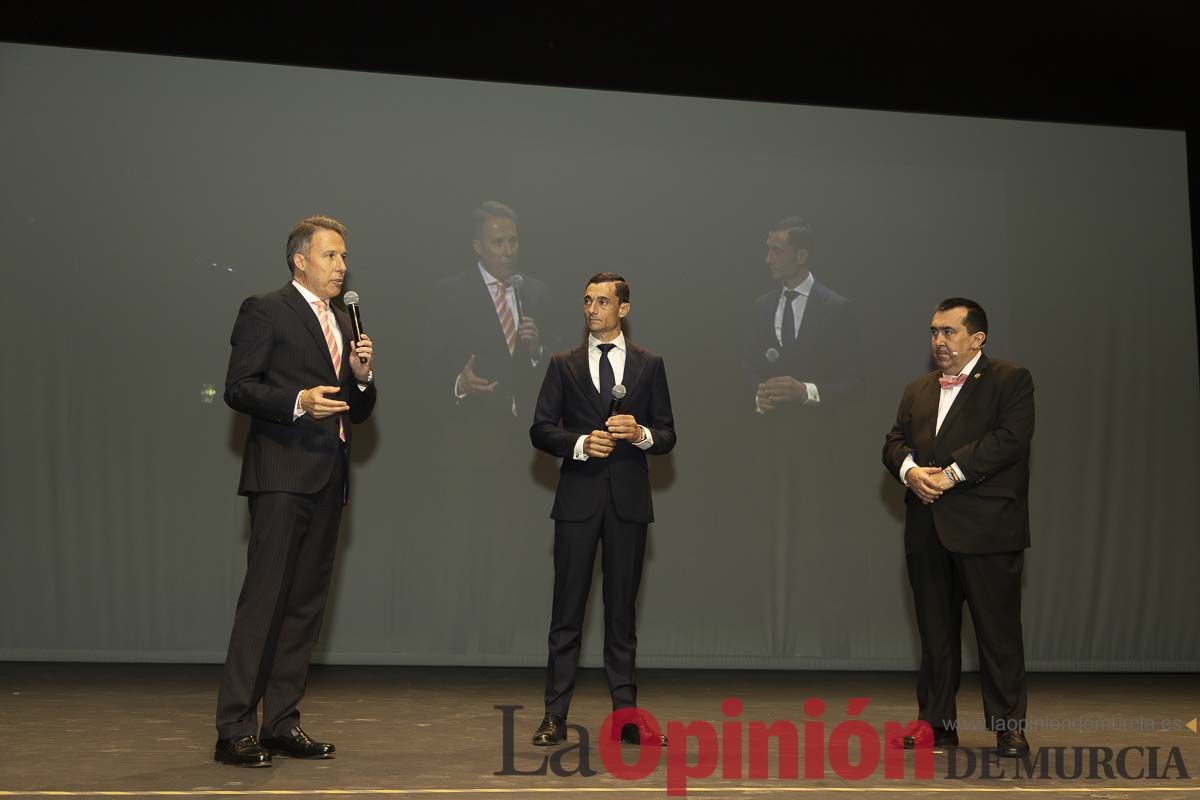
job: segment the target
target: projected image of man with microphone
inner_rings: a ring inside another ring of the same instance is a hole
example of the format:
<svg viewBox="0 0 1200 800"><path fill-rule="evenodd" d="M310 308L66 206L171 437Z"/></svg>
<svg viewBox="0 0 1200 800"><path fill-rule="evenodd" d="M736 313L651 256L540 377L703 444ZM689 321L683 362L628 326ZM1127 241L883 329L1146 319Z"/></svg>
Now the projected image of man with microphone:
<svg viewBox="0 0 1200 800"><path fill-rule="evenodd" d="M535 447L562 460L551 517L555 520L553 601L548 642L549 653L544 699L546 716L532 738L535 745L552 746L565 741L567 716L575 685L585 610L598 546L603 542L604 662L614 709L627 709L624 723L613 727L613 736L623 741L662 746L667 740L638 713L635 677L636 635L636 600L640 583L648 524L654 521L646 454L660 455L672 451L676 440L669 390L662 358L626 340L621 323L630 312L630 286L621 275L605 271L592 277L584 288L583 311L588 334L586 345L551 356L537 401L530 438Z"/></svg>
<svg viewBox="0 0 1200 800"><path fill-rule="evenodd" d="M471 245L474 261L469 268L438 283L435 307L443 320L451 323L439 348L444 360L435 371L441 393L460 410L459 418L467 416L493 423L527 421L537 383L548 352L542 329L542 311L549 289L542 280L520 273L520 241L517 212L499 201L486 201L473 211Z"/></svg>
<svg viewBox="0 0 1200 800"><path fill-rule="evenodd" d="M765 267L774 287L757 298L748 313L742 360L748 379L745 408L751 424L744 426L756 456L745 468L756 477L757 504L774 510L756 539L764 545L763 575L776 599L769 624L780 657L813 650L830 659L848 659L852 645L844 625L810 611L855 579L856 561L834 504L824 501L835 481L842 481L848 462L850 430L862 424L853 415L865 360L860 351L860 328L852 314L852 303L817 277L815 237L810 223L796 215L771 224L766 236ZM834 273L832 264L819 267L823 276ZM797 627L795 619L807 620Z"/></svg>
<svg viewBox="0 0 1200 800"><path fill-rule="evenodd" d="M814 410L823 405L837 404L858 387L859 360L856 327L850 319L850 302L815 278L812 269L814 242L811 226L800 217L786 217L773 225L767 235L765 261L771 280L779 285L755 301L745 359L755 392L755 409L762 414L803 407Z"/></svg>

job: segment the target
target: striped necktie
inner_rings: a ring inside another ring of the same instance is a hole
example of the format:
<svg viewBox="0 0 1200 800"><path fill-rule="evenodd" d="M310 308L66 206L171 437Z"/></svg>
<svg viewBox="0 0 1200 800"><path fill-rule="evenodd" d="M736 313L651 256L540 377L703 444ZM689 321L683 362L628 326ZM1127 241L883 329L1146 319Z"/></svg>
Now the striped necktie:
<svg viewBox="0 0 1200 800"><path fill-rule="evenodd" d="M328 301L320 300L313 303L316 308L317 314L333 365L336 376L340 379L340 373L342 361L340 348L334 335L332 327L333 321L328 306ZM344 442L346 440L343 420L339 416L339 439Z"/></svg>
<svg viewBox="0 0 1200 800"><path fill-rule="evenodd" d="M494 284L494 302L497 315L500 325L505 337L510 355L514 351L516 340L516 325L507 296L507 290L508 284L497 279Z"/></svg>

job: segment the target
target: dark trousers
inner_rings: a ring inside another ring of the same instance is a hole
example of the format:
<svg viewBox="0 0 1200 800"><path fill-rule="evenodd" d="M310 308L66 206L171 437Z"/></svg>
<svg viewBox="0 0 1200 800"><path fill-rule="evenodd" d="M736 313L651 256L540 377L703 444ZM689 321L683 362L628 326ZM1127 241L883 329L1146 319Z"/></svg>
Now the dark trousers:
<svg viewBox="0 0 1200 800"><path fill-rule="evenodd" d="M548 659L545 693L546 713L567 715L574 689L581 646L581 635L598 543L602 545L604 624L604 662L614 709L636 706L635 662L636 652L636 602L644 559L647 525L620 520L609 493L599 511L590 519L579 522L555 521L554 561L555 571L552 615L548 641ZM602 489L608 494L611 486L604 480Z"/></svg>
<svg viewBox="0 0 1200 800"><path fill-rule="evenodd" d="M1020 586L1024 551L989 554L964 554L947 551L934 535L920 552L907 554L908 574L913 593L922 651L917 690L920 720L950 729L958 723L955 699L961 674L961 624L964 599L970 610L977 638L985 720L990 730L1016 729L1024 731L1027 706L1027 694L1020 609Z"/></svg>
<svg viewBox="0 0 1200 800"><path fill-rule="evenodd" d="M346 482L346 459L344 453L337 460L328 484L317 494L306 495L277 492L256 493L249 498L251 530L247 553L247 570L237 606L217 704L216 723L219 739L259 734L257 711L260 700L263 707L262 736L283 735L299 722L298 703L304 694L311 654L319 634L332 573Z"/></svg>

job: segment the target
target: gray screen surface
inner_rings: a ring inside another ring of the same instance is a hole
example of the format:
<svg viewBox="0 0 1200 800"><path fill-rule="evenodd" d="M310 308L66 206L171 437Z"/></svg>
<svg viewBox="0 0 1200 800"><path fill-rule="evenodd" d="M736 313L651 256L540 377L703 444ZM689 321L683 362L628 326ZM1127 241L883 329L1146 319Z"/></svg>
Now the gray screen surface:
<svg viewBox="0 0 1200 800"><path fill-rule="evenodd" d="M670 456L650 460L656 510L638 605L641 666L914 669L919 654L904 566L902 487L881 468L879 452L905 384L928 368L928 325L934 305L948 295L976 298L992 317L987 353L1028 366L1037 386L1037 415L1023 609L1028 667L1049 670L1191 670L1199 668L1196 493L1200 478L1200 417L1184 134L1175 132L919 115L586 91L0 45L6 296L0 500L0 659L221 661L244 568L248 515L236 487L246 422L221 402L230 331L241 299L287 283L283 241L296 219L324 212L349 226L350 278L378 352L379 405L354 442L353 483L318 660L337 663L542 665L552 588L550 509L557 465L528 446L528 397L505 424L484 425L454 398L453 380L471 348L458 339L470 310L445 303L444 281L475 268L470 211L485 199L501 200L520 212L521 270L550 288L541 332L556 349L581 339L580 302L588 275L616 269L632 284L629 336L666 359L680 444ZM762 356L748 336L757 297L774 289L763 262L768 228L793 213L811 223L813 276L852 302L856 321L826 343L855 373L858 388L817 417L768 421L755 412L746 363ZM584 665L599 664L601 603L596 580L584 645Z"/></svg>

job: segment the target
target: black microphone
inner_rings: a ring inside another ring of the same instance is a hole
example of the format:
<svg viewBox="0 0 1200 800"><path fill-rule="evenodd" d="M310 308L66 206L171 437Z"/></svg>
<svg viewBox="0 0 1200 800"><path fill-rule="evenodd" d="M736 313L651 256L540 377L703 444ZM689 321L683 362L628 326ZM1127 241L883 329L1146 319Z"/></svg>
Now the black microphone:
<svg viewBox="0 0 1200 800"><path fill-rule="evenodd" d="M620 414L621 404L627 392L626 387L622 384L615 384L611 391L612 397L608 411L608 418Z"/></svg>
<svg viewBox="0 0 1200 800"><path fill-rule="evenodd" d="M359 302L359 295L354 291L348 291L343 295L343 300L351 319L353 337L355 341L360 341L363 333L358 304ZM359 356L360 363L366 364L367 358Z"/></svg>
<svg viewBox="0 0 1200 800"><path fill-rule="evenodd" d="M513 289L515 302L517 310L518 324L520 324L520 320L523 315L523 308L521 291L524 281L523 275L516 273L510 277L509 282Z"/></svg>

